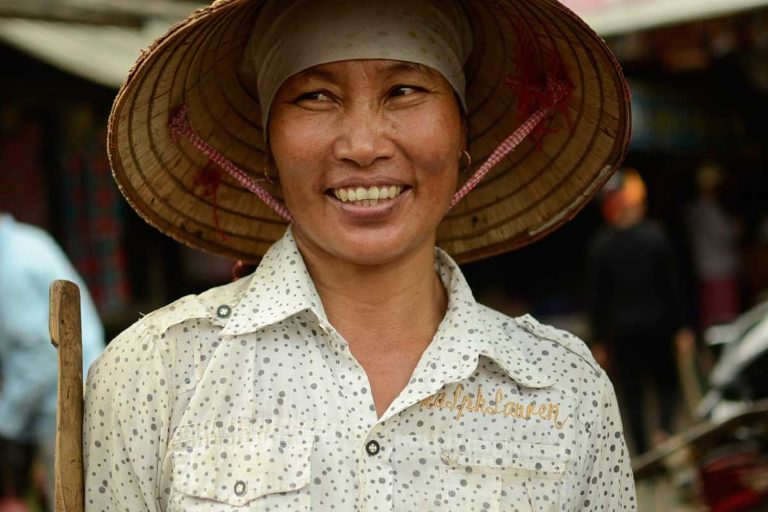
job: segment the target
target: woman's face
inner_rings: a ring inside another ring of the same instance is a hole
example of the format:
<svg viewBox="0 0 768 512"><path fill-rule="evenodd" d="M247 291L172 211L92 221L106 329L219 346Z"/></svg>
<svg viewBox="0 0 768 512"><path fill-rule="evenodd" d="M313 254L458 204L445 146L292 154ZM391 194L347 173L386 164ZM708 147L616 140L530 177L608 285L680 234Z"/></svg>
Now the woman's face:
<svg viewBox="0 0 768 512"><path fill-rule="evenodd" d="M442 76L428 68L391 60L356 60L320 65L290 77L279 89L271 107L269 127L269 140L287 207L295 218L294 234L303 250L352 263L367 265L395 263L420 250L433 251L437 226L446 212L456 187L458 163L464 146L464 130L457 101L452 88Z"/></svg>

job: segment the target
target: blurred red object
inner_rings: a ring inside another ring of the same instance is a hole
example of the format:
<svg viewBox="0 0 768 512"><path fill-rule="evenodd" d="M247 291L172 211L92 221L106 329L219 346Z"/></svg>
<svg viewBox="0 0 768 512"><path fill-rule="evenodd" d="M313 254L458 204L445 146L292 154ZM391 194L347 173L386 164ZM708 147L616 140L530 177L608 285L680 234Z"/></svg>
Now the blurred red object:
<svg viewBox="0 0 768 512"><path fill-rule="evenodd" d="M705 463L700 469L705 498L712 512L740 512L768 502L768 462L763 455L755 451L739 451L718 456Z"/></svg>
<svg viewBox="0 0 768 512"><path fill-rule="evenodd" d="M30 510L24 502L18 499L14 498L4 498L0 500L0 512L30 512Z"/></svg>

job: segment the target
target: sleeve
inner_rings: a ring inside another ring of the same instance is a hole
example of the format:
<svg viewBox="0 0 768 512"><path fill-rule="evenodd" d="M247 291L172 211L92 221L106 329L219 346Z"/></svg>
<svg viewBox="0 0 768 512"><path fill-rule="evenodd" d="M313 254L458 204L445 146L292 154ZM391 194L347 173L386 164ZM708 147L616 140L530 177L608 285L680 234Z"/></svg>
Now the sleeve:
<svg viewBox="0 0 768 512"><path fill-rule="evenodd" d="M35 276L27 272L20 272L4 284L3 292L7 300L3 301L3 313L2 317L4 337L3 379L5 384L0 392L0 434L8 438L20 439L40 409L40 405L56 394L57 357L55 348L51 345L48 330L48 286Z"/></svg>
<svg viewBox="0 0 768 512"><path fill-rule="evenodd" d="M103 348L103 330L98 316L82 280L67 259L64 253L51 237L39 230L30 231L26 230L13 240L10 268L4 269L0 318L2 326L5 359L2 363L5 383L0 392L0 434L15 439L21 438L24 430L35 424L46 431L54 432L55 424L40 424L48 421L49 415L40 415L41 404L54 404L56 400L57 354L50 341L49 326L49 287L55 279L67 279L75 281L81 287L83 346L86 365L92 362L93 344Z"/></svg>
<svg viewBox="0 0 768 512"><path fill-rule="evenodd" d="M90 368L86 388L84 422L85 501L87 510L102 511L160 511L160 474L170 432L171 396L167 367L164 362L160 336L155 335L140 321L116 338Z"/></svg>
<svg viewBox="0 0 768 512"><path fill-rule="evenodd" d="M599 413L590 438L590 453L587 459L587 479L583 502L577 503L575 510L587 512L610 511L637 511L637 504L633 474L630 464L630 459L624 438L619 411L613 387L605 373L601 370L602 377L600 381L601 391L598 403Z"/></svg>

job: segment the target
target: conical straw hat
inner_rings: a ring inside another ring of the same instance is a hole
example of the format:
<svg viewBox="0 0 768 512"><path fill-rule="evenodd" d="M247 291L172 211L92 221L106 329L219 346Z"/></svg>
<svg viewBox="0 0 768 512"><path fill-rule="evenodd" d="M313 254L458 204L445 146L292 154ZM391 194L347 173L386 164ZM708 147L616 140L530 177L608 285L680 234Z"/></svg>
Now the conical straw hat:
<svg viewBox="0 0 768 512"><path fill-rule="evenodd" d="M438 244L463 263L518 248L546 235L574 216L603 185L623 159L629 141L630 117L629 93L619 66L604 42L578 17L555 0L463 0L473 33L474 49L465 68L467 80L467 105L471 137L470 152L477 168L522 122L517 89L509 86L523 67L542 75L556 62L572 87L566 108L554 112L543 122L537 136L529 136L446 215L438 229ZM195 146L185 139L173 140L168 120L184 104L188 109L187 119L192 130L225 157L256 179L262 176L266 155L258 98L240 75L243 53L263 0L220 0L175 26L141 55L115 101L110 119L109 152L115 179L126 198L147 222L180 242L199 249L248 261L257 261L285 230L286 222L235 180L221 174ZM533 42L524 66L519 62L523 36Z"/></svg>

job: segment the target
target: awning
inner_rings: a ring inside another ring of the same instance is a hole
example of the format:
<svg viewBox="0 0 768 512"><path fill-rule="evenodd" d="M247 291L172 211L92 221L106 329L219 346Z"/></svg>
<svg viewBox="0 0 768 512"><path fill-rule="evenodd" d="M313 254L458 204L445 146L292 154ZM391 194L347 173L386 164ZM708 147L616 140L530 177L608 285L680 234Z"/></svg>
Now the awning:
<svg viewBox="0 0 768 512"><path fill-rule="evenodd" d="M103 25L91 25L18 19L0 19L0 40L58 68L108 87L119 88L127 76L130 69L142 50L151 44L154 39L166 31L171 22L154 22L146 23L143 29L135 29Z"/></svg>
<svg viewBox="0 0 768 512"><path fill-rule="evenodd" d="M601 36L605 37L683 22L707 19L736 13L741 11L768 6L768 0L561 0L562 3L584 18Z"/></svg>
<svg viewBox="0 0 768 512"><path fill-rule="evenodd" d="M0 40L5 42L54 66L108 87L119 88L141 51L178 19L146 17L140 28L132 27L12 18L0 18ZM560 0L582 16L603 37L688 21L717 17L768 5L768 0ZM186 11L202 5L191 2L161 2L139 4L162 6L167 11L172 7ZM133 16L139 9L134 7Z"/></svg>
<svg viewBox="0 0 768 512"><path fill-rule="evenodd" d="M119 88L139 54L176 22L180 21L195 9L207 5L206 0L22 0L0 0L0 40L60 69L109 87Z"/></svg>

